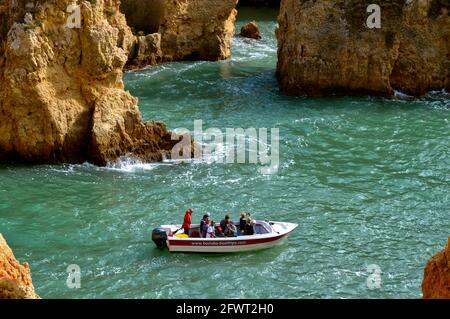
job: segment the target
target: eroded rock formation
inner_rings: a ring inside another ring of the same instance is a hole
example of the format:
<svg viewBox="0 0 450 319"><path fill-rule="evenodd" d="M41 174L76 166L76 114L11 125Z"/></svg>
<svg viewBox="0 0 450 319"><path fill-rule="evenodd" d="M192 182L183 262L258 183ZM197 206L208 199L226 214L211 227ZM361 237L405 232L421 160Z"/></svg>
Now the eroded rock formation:
<svg viewBox="0 0 450 319"><path fill-rule="evenodd" d="M32 281L30 270L28 263L19 264L10 248L1 234L0 235L0 299L39 299L39 296L35 292Z"/></svg>
<svg viewBox="0 0 450 319"><path fill-rule="evenodd" d="M120 5L121 12L125 15L129 26L132 27L134 33L137 34L140 32L147 34L157 33L159 31L159 27L164 14L164 4L166 0L121 0L121 7Z"/></svg>
<svg viewBox="0 0 450 319"><path fill-rule="evenodd" d="M239 0L165 0L164 14L159 31L162 37L161 44L161 48L166 60L194 59L211 60L218 60L230 58L231 53L231 43L235 28L235 21L237 12L235 8Z"/></svg>
<svg viewBox="0 0 450 319"><path fill-rule="evenodd" d="M170 150L175 143L162 123L142 121L136 99L124 90L122 70L136 40L119 9L119 0L80 1L79 9L81 20L79 27L68 27L68 21L77 11L73 8L69 11L70 0L24 1L0 0L0 108L0 161L14 161L34 163L82 162L89 161L101 166L127 155L146 160L161 160L166 150Z"/></svg>
<svg viewBox="0 0 450 319"><path fill-rule="evenodd" d="M261 39L261 35L258 24L254 21L252 21L247 24L241 27L240 36L248 38L257 39Z"/></svg>
<svg viewBox="0 0 450 319"><path fill-rule="evenodd" d="M231 43L235 28L236 10L237 0L152 0L148 1L130 0L122 0L122 9L126 16L128 23L133 29L138 38L126 68L133 68L156 64L161 62L179 60L220 60L229 58L231 54ZM143 38L143 36L149 37L150 32L150 46L148 42L149 38ZM154 41L156 39L161 41Z"/></svg>
<svg viewBox="0 0 450 319"><path fill-rule="evenodd" d="M163 56L161 48L161 36L158 32L146 35L140 35L136 36L136 40L131 50L128 61L126 65L126 69L139 69L148 66L156 65L163 62Z"/></svg>
<svg viewBox="0 0 450 319"><path fill-rule="evenodd" d="M252 6L279 6L280 2L280 0L239 0L239 5Z"/></svg>
<svg viewBox="0 0 450 319"><path fill-rule="evenodd" d="M435 255L428 261L424 270L424 276L422 286L423 298L428 299L450 299L450 236L446 247Z"/></svg>
<svg viewBox="0 0 450 319"><path fill-rule="evenodd" d="M395 89L411 95L421 95L431 90L450 88L450 2L440 0L388 0L384 1L360 0L316 0L282 0L277 35L279 44L277 74L282 91L295 95L320 95L334 93L365 93L391 95ZM373 3L378 3L381 7L381 28L368 29L365 22L369 16L366 8Z"/></svg>

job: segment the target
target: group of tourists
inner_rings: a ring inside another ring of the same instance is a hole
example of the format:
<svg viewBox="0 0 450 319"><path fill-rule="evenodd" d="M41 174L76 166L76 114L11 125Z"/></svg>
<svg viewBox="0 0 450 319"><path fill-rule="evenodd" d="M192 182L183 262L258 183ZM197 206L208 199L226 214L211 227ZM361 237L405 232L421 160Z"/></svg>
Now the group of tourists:
<svg viewBox="0 0 450 319"><path fill-rule="evenodd" d="M210 214L206 213L201 220L199 229L198 236L204 238L227 237L235 237L245 235L255 235L255 223L252 218L250 213L242 212L240 216L239 225L235 225L231 219L230 215L226 214L223 220L218 225L211 218ZM193 232L189 231L191 230L192 215L193 211L191 207L185 212L184 221L182 225L184 232L187 236L193 236Z"/></svg>

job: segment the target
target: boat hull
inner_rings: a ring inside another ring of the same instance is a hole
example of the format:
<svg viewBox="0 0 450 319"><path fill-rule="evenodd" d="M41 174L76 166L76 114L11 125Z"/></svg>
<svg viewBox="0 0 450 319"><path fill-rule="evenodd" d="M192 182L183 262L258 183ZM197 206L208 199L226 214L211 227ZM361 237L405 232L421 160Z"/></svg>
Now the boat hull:
<svg viewBox="0 0 450 319"><path fill-rule="evenodd" d="M268 238L243 239L229 240L213 239L205 240L182 240L170 239L167 241L168 247L170 252L187 252L210 253L225 253L240 252L261 250L271 248L282 243L287 238L287 234L279 236Z"/></svg>

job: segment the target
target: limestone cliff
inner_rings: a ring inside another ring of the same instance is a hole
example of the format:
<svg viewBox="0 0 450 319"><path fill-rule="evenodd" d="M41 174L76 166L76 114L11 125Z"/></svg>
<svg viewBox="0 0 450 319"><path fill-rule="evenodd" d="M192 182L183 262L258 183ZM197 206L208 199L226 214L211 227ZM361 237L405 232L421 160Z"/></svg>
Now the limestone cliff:
<svg viewBox="0 0 450 319"><path fill-rule="evenodd" d="M239 0L239 5L250 6L279 6L280 2L280 0Z"/></svg>
<svg viewBox="0 0 450 319"><path fill-rule="evenodd" d="M211 60L218 60L230 58L231 52L231 43L235 28L235 21L237 12L235 8L239 0L165 0L164 16L161 22L159 32L162 38L161 43L161 48L166 60L194 59Z"/></svg>
<svg viewBox="0 0 450 319"><path fill-rule="evenodd" d="M126 155L133 156L147 160L160 160L165 152L175 144L163 123L143 122L137 106L137 100L124 90L122 71L135 40L130 29L126 24L125 17L119 12L119 0L78 1L81 25L67 24L78 10L70 6L73 2L68 0L24 1L0 0L0 101L0 161L15 161L34 163L80 162L89 161L100 165L104 165Z"/></svg>
<svg viewBox="0 0 450 319"><path fill-rule="evenodd" d="M450 299L450 236L446 247L435 255L428 261L424 270L424 276L422 286L423 298L428 299Z"/></svg>
<svg viewBox="0 0 450 319"><path fill-rule="evenodd" d="M39 296L35 292L33 287L29 265L25 263L21 265L16 259L12 251L1 234L0 235L0 299L39 299Z"/></svg>
<svg viewBox="0 0 450 319"><path fill-rule="evenodd" d="M134 0L122 0L121 7L129 24L138 36L135 46L130 55L127 68L137 68L147 65L152 65L167 61L182 60L220 60L229 58L231 54L231 43L235 28L235 22L237 11L235 10L238 0L151 0L144 1Z"/></svg>
<svg viewBox="0 0 450 319"><path fill-rule="evenodd" d="M446 0L387 0L383 1L363 0L282 0L278 22L277 36L279 45L277 75L282 91L295 95L318 95L338 93L365 93L391 95L395 89L412 95L421 95L431 90L450 88L450 3ZM381 8L381 28L370 29L365 25L369 14L366 7L373 3L379 4Z"/></svg>
<svg viewBox="0 0 450 319"><path fill-rule="evenodd" d="M164 12L164 4L166 0L122 0L120 8L121 12L126 16L127 23L133 30L135 34L141 32L148 34L157 33L159 29Z"/></svg>

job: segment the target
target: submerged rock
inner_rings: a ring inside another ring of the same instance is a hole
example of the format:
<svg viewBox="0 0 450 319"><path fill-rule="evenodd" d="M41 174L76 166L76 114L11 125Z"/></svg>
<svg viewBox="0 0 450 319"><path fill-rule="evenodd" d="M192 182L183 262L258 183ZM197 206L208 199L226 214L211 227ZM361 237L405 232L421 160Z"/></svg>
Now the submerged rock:
<svg viewBox="0 0 450 319"><path fill-rule="evenodd" d="M278 58L277 75L282 91L295 95L319 95L339 93L367 93L391 96L395 90L411 95L421 95L431 90L450 88L450 16L450 5L448 1L432 0L392 0L379 2L381 9L381 28L368 28L366 22L371 13L366 12L372 0L350 0L338 1L320 0L316 1L296 0L282 0L278 21L280 26L277 31L278 45Z"/></svg>
<svg viewBox="0 0 450 319"><path fill-rule="evenodd" d="M424 270L424 276L422 284L422 288L423 298L428 299L450 299L450 236L448 242L445 248L432 257L427 263Z"/></svg>
<svg viewBox="0 0 450 319"><path fill-rule="evenodd" d="M28 263L19 264L12 251L3 237L0 233L0 299L41 299L36 293L33 286L30 269Z"/></svg>
<svg viewBox="0 0 450 319"><path fill-rule="evenodd" d="M257 39L261 39L261 35L258 24L254 21L253 21L241 27L240 36L248 38Z"/></svg>
<svg viewBox="0 0 450 319"><path fill-rule="evenodd" d="M11 161L31 163L76 163L88 161L100 165L105 165L127 155L147 160L160 160L177 141L172 141L164 125L160 123L142 121L136 99L123 89L122 71L135 42L135 38L119 10L119 0L89 2L81 1L79 8L81 25L68 27L68 22L72 14L76 14L76 10L67 10L73 1L69 0L43 1L16 1L0 0L0 106L0 161Z"/></svg>

